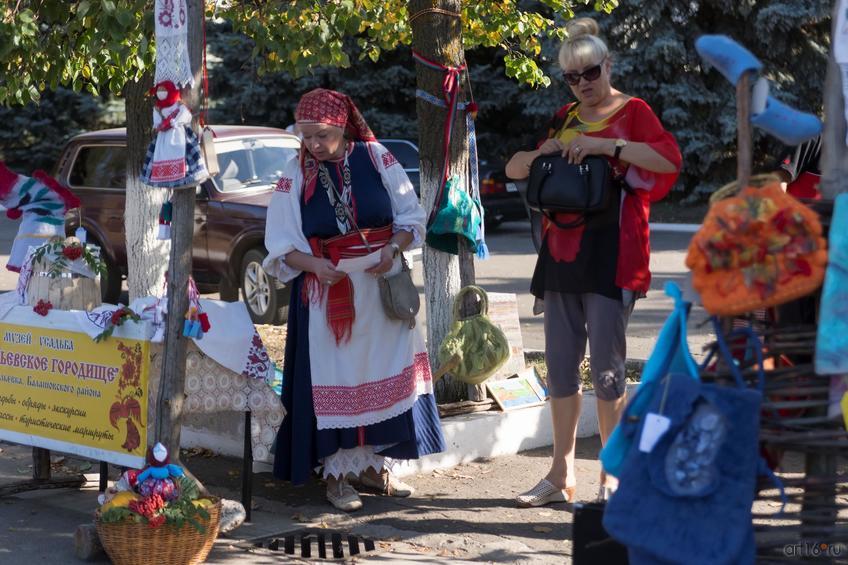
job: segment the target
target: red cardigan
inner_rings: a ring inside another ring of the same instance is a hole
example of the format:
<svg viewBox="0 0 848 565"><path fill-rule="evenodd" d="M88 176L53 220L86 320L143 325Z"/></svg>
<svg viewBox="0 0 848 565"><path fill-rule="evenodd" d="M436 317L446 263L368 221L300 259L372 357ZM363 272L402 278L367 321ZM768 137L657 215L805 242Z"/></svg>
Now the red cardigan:
<svg viewBox="0 0 848 565"><path fill-rule="evenodd" d="M666 131L648 104L639 98L631 98L619 111L609 118L604 128L594 132L583 132L588 136L611 138L646 143L675 166L676 172L666 174L654 173L609 157L610 164L617 175L623 177L631 189L623 193L619 225L619 251L616 275L616 286L644 295L650 287L651 275L649 267L650 249L649 212L651 203L658 201L665 197L677 179L682 162L680 150L672 134ZM545 219L543 223L543 233L552 257L558 261L572 261L578 252L584 228L562 229ZM573 105L567 104L558 110L551 121L546 136L538 142L537 148L548 138L554 137L563 126Z"/></svg>

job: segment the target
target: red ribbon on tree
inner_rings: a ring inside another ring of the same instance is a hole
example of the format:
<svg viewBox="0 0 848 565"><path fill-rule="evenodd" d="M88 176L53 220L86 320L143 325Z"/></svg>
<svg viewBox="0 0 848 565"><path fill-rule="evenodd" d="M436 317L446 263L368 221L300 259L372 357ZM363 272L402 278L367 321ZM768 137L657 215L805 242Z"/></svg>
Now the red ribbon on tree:
<svg viewBox="0 0 848 565"><path fill-rule="evenodd" d="M444 75L442 86L443 96L448 110L444 125L443 142L444 165L439 190L430 214L431 221L441 200L446 183L449 176L450 152L450 146L453 124L458 107L460 75L468 69L466 63L456 67L443 65L427 58L414 50L412 54L414 59L421 64L432 69L443 71Z"/></svg>

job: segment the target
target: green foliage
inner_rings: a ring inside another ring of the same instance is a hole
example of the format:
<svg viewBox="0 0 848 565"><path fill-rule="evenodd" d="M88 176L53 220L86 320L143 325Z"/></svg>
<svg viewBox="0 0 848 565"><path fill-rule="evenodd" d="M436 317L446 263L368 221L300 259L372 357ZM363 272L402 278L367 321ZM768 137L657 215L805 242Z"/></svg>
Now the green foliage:
<svg viewBox="0 0 848 565"><path fill-rule="evenodd" d="M77 93L61 87L54 91L47 91L41 95L40 103L30 103L22 107L11 108L0 105L0 122L3 126L0 130L0 161L6 162L9 167L24 174L29 174L36 169L52 170L55 164L64 141L77 133L102 127L104 116L103 104L99 98L86 93Z"/></svg>
<svg viewBox="0 0 848 565"><path fill-rule="evenodd" d="M209 520L209 514L204 508L194 505L192 500L182 496L175 501L169 503L161 510L161 514L166 518L166 524L170 525L179 530L187 523L201 533L205 533L205 527L201 520Z"/></svg>
<svg viewBox="0 0 848 565"><path fill-rule="evenodd" d="M44 259L51 263L47 273L50 278L55 278L59 276L68 269L68 259L63 253L66 248L70 248L76 251L88 267L92 272L101 276L106 274L106 267L105 263L98 254L94 254L91 249L87 246L76 243L70 244L66 246L63 241L58 240L53 242L47 243L37 248L34 253L32 259L34 263L42 262Z"/></svg>
<svg viewBox="0 0 848 565"><path fill-rule="evenodd" d="M191 501L199 499L200 493L197 482L186 476L183 476L176 480L180 493L180 498Z"/></svg>
<svg viewBox="0 0 848 565"><path fill-rule="evenodd" d="M215 25L208 28L208 39L210 58L210 89L214 101L209 115L212 123L242 123L285 128L294 122L293 112L299 97L307 90L318 87L324 87L342 90L354 98L371 126L380 137L417 138L417 125L415 113L415 73L409 49L405 47L382 53L380 64L375 64L369 59L354 59L347 69L321 68L308 75L296 79L287 73L278 72L257 76L255 64L250 57L253 43L242 35L231 33L230 25Z"/></svg>
<svg viewBox="0 0 848 565"><path fill-rule="evenodd" d="M199 499L200 495L198 484L190 478L183 476L176 480L180 495L177 499L166 503L152 513L147 510L142 510L133 503L128 507L114 506L98 514L98 519L105 523L117 523L127 520L159 527L163 523L168 526L180 529L187 523L202 533L206 531L204 523L209 520L210 516L204 505L194 503ZM142 506L149 499L141 499ZM207 499L206 504L213 503Z"/></svg>
<svg viewBox="0 0 848 565"><path fill-rule="evenodd" d="M671 0L629 0L607 16L596 16L613 55L613 87L646 100L680 144L684 159L682 172L674 193L700 198L735 177L736 161L735 89L716 70L705 68L693 46L696 38L705 33L724 33L745 44L764 64L764 75L771 81L773 94L782 101L806 111L821 113L830 28L830 3L823 0L752 0L742 3L731 0L704 0L682 3ZM531 89L504 79L500 64L493 52L487 62L483 52L468 53L475 92L481 110L478 119L481 154L490 158L505 158L515 151L533 144L556 109L574 98L562 80L556 60L559 41L551 37L544 42L539 60L549 75L556 78L548 89ZM774 139L756 131L754 150L755 169L765 171L774 169L774 161L789 150Z"/></svg>
<svg viewBox="0 0 848 565"><path fill-rule="evenodd" d="M126 81L135 79L153 62L152 17L145 0L23 0L8 3L0 17L0 103L21 105L40 100L40 93L48 89L55 90L60 86L70 86L76 91L85 90L96 95L103 89L119 94Z"/></svg>
<svg viewBox="0 0 848 565"><path fill-rule="evenodd" d="M143 519L141 516L131 511L126 507L113 506L104 512L100 513L99 516L100 521L107 523L118 523L130 519L139 522Z"/></svg>
<svg viewBox="0 0 848 565"><path fill-rule="evenodd" d="M684 156L683 171L677 189L706 193L735 177L736 153L735 89L718 72L703 65L694 48L694 40L704 33L723 33L742 43L761 60L775 96L789 105L820 114L829 45L831 1L821 0L702 0L684 3L673 0L629 0L601 22L615 56L614 84L623 91L647 99L666 126L675 134ZM765 171L774 166L771 162L787 150L777 142L757 131L754 149L755 167Z"/></svg>
<svg viewBox="0 0 848 565"><path fill-rule="evenodd" d="M707 192L733 178L735 167L735 113L733 89L717 72L703 68L693 42L702 33L725 33L741 41L761 59L778 98L806 110L820 112L828 45L830 1L823 0L692 0L632 0L622 3L612 0L485 0L462 3L464 42L479 110L477 126L481 158L497 162L532 143L554 111L572 97L561 79L555 56L567 21L580 9L598 17L614 55L614 86L647 100L679 141L685 161L677 192ZM262 124L285 127L293 121L292 111L301 92L323 85L350 93L380 137L417 138L414 68L408 48L411 39L406 0L274 0L254 2L233 1L223 4L208 3L208 15L229 23L209 28L211 63L213 122ZM0 13L0 103L19 105L40 97L40 91L66 85L77 90L118 92L126 80L137 77L153 60L153 21L144 11L153 3L140 0L86 1L24 0ZM0 119L11 126L0 131L0 158L28 169L30 163L45 167L54 161L58 138L98 125L100 102L95 98L74 99L66 90L43 96L41 109L32 106L0 111ZM767 168L767 155L779 155L785 149L759 133L755 145L755 164Z"/></svg>
<svg viewBox="0 0 848 565"><path fill-rule="evenodd" d="M350 67L354 58L378 60L383 52L411 44L412 34L408 10L407 0L338 0L332 3L321 0L271 0L257 3L231 2L229 7L213 13L233 22L235 30L253 39L251 55L259 62L255 72L260 76L273 72L285 71L297 78L319 66ZM537 61L545 37L564 38L564 28L555 22L555 16L571 18L575 6L591 5L597 10L609 12L618 4L617 0L541 0L530 2L523 0L481 0L474 2L463 2L461 14L463 41L466 50L481 47L498 47L505 51L505 68L507 75L532 86L548 86L550 82Z"/></svg>

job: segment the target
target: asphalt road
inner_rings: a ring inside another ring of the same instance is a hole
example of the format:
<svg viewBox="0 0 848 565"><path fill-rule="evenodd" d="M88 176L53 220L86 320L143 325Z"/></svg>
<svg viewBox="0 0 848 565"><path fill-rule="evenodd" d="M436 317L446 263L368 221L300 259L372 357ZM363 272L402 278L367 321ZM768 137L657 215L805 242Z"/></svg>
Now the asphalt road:
<svg viewBox="0 0 848 565"><path fill-rule="evenodd" d="M542 316L532 316L533 297L529 293L530 281L534 267L536 255L529 233L529 222L506 222L497 229L487 233L487 241L492 255L489 260L476 262L477 282L489 291L515 293L518 297L518 305L525 349L544 349ZM673 303L661 290L665 282L671 280L682 284L685 277L684 257L690 234L656 231L652 235L652 252L651 265L654 277L651 291L646 299L638 301L628 330L628 356L635 359L647 359L657 334ZM14 289L18 276L4 269L18 224L2 216L0 222L0 292ZM698 353L701 344L708 340L708 333L698 323L706 317L697 307L693 312L693 322L690 326L690 341L693 353ZM419 285L422 279L420 262L416 261L415 274Z"/></svg>

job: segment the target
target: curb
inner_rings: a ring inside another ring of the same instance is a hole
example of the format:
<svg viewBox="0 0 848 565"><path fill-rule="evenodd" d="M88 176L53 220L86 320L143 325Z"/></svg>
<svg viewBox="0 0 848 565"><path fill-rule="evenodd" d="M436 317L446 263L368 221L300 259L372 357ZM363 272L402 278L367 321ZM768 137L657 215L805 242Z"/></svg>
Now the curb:
<svg viewBox="0 0 848 565"><path fill-rule="evenodd" d="M696 233L702 224L688 224L666 223L649 223L649 227L651 231L673 233Z"/></svg>
<svg viewBox="0 0 848 565"><path fill-rule="evenodd" d="M524 349L525 362L531 362L540 361L544 362L544 357L545 353L544 350L538 349ZM627 368L641 371L647 360L643 359L628 358L624 361ZM586 359L590 358L587 354Z"/></svg>

